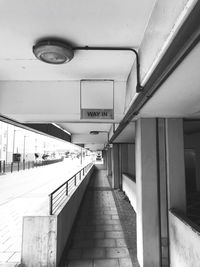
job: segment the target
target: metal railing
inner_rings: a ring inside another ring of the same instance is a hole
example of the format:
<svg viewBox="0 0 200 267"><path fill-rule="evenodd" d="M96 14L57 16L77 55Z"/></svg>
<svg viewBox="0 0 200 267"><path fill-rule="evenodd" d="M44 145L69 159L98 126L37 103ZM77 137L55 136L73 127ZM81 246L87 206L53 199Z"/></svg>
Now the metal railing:
<svg viewBox="0 0 200 267"><path fill-rule="evenodd" d="M3 174L11 172L19 171L33 168L38 167L55 163L57 163L63 160L64 159L56 159L52 160L36 161L30 161L14 162L6 163L5 160L1 161L0 162L0 175Z"/></svg>
<svg viewBox="0 0 200 267"><path fill-rule="evenodd" d="M65 182L52 192L49 195L49 211L50 215L53 215L63 204L65 202L67 198L69 198L84 178L90 169L93 164L94 163L90 163L81 169Z"/></svg>

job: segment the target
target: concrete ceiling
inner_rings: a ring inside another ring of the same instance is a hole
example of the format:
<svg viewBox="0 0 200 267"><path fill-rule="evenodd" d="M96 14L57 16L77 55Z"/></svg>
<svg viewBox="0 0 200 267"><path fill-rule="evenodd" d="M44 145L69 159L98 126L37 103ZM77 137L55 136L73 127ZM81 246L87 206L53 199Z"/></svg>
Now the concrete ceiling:
<svg viewBox="0 0 200 267"><path fill-rule="evenodd" d="M37 0L33 1L21 0L16 1L6 0L0 0L0 30L1 34L0 53L0 114L23 123L56 123L70 132L75 143L83 143L90 149L102 149L107 141L107 133L112 127L113 123L119 123L125 115L125 111L135 93L135 75L136 71L134 66L135 56L131 51L77 51L74 58L70 63L58 66L46 64L37 60L32 53L32 46L39 40L46 38L58 38L69 43L73 46L123 47L141 49L142 57L142 64L146 59L148 63L141 68L143 76L147 73L156 54L160 50L171 30L179 13L186 4L192 1L184 0L178 0L176 3L170 0L173 8L160 0L129 0L125 1L117 0L87 0L83 1L73 0ZM82 120L80 114L80 104L81 100L80 81L84 79L99 80L113 80L114 88L113 101L114 119L106 120ZM162 99L158 98L149 106L145 106L140 114L145 116L157 110L155 106L160 107L161 114L165 114L164 106L162 106ZM123 142L132 141L135 128L131 127L120 136L118 141ZM100 132L98 136L92 136L88 133L93 130ZM198 66L197 58L200 52L196 51L194 57L195 64ZM198 112L200 108L197 102L195 107L191 112ZM181 89L181 78L174 91ZM167 87L168 92L175 81L171 81ZM127 83L131 72L131 80L127 90ZM158 24L162 30L157 35ZM151 36L154 36L153 47L151 43ZM165 99L165 93L160 97ZM164 11L165 17L161 16ZM128 95L130 99L126 100ZM189 73L193 77L193 73Z"/></svg>
<svg viewBox="0 0 200 267"><path fill-rule="evenodd" d="M32 46L42 38L60 38L74 46L98 46L139 48L156 0L127 0L125 3L119 0L102 1L94 0L79 1L75 0L44 0L28 1L24 0L14 1L0 1L0 30L1 34L0 57L0 113L20 122L59 123L74 134L78 135L85 134L84 129L88 132L92 130L109 130L112 124L112 120L109 124L97 124L93 121L94 125L90 123L86 126L80 125L80 79L109 79L115 81L114 104L114 121L120 122L124 114L126 82L135 59L134 53L128 51L124 52L114 51L77 51L74 58L70 63L59 66L49 65L36 60L32 52ZM74 124L67 124L70 120ZM104 138L103 143L108 140Z"/></svg>
<svg viewBox="0 0 200 267"><path fill-rule="evenodd" d="M185 59L159 89L150 101L144 106L140 112L141 117L175 117L196 118L200 118L200 92L199 88L200 82L200 74L199 76L200 62L199 60L200 56L200 44L198 44L188 55Z"/></svg>

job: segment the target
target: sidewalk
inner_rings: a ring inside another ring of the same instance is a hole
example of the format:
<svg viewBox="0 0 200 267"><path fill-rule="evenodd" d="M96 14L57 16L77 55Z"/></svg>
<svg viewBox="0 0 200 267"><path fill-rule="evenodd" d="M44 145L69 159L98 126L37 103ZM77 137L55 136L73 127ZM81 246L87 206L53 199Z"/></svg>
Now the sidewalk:
<svg viewBox="0 0 200 267"><path fill-rule="evenodd" d="M132 267L138 267L136 255L136 221L135 214L131 206L124 197L124 195L118 191L113 191L108 182L105 171L97 171L93 176L81 206L78 217L71 236L71 241L69 250L65 252L61 267Z"/></svg>
<svg viewBox="0 0 200 267"><path fill-rule="evenodd" d="M0 176L0 243L0 266L15 266L15 264L21 260L22 223L23 216L34 215L45 215L49 214L49 203L48 194L61 184L71 177L71 175L77 171L81 166L75 161L66 161L37 168ZM10 265L6 265L5 263L10 263Z"/></svg>

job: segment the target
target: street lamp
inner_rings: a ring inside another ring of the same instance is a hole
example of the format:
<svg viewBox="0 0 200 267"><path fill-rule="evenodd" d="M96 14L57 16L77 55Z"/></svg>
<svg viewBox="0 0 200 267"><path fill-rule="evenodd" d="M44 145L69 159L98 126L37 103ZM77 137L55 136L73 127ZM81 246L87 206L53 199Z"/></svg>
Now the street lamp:
<svg viewBox="0 0 200 267"><path fill-rule="evenodd" d="M25 153L26 149L25 151L26 141L26 137L28 136L24 135L24 140L23 153L23 161L25 161Z"/></svg>
<svg viewBox="0 0 200 267"><path fill-rule="evenodd" d="M14 128L13 135L13 153L12 151L13 156L13 160L11 161L14 161L15 148L16 138L16 132L19 131L20 133L20 130ZM18 154L18 145L17 147L17 151L16 151Z"/></svg>

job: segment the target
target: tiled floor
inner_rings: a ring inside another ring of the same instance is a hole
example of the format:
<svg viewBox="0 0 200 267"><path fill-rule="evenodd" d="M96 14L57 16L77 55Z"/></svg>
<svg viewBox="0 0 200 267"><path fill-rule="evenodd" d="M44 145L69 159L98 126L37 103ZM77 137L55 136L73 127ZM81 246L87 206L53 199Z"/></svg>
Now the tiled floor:
<svg viewBox="0 0 200 267"><path fill-rule="evenodd" d="M138 266L136 258L135 222L134 213L129 203L124 199L124 195L118 191L114 192L111 189L105 171L97 171L93 177L87 191L78 216L71 238L71 244L68 251L65 254L65 258L61 266L70 267L74 266L89 267L134 267ZM128 209L124 207L128 205ZM130 221L130 216L132 217Z"/></svg>

